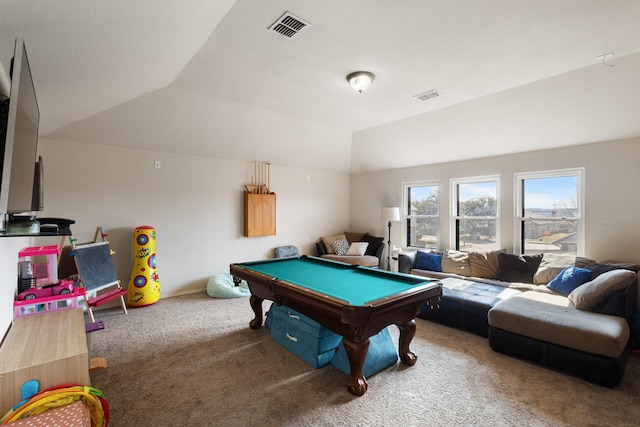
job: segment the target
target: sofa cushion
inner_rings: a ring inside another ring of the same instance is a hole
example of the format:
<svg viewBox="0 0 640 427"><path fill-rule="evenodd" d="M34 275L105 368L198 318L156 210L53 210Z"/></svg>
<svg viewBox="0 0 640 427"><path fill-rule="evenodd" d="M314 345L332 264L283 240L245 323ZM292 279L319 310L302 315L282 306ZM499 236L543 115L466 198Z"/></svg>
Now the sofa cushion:
<svg viewBox="0 0 640 427"><path fill-rule="evenodd" d="M562 270L566 267L575 265L576 257L575 255L566 253L544 253L542 259L538 268L534 275L533 280L533 284L543 284L545 285L551 282L554 278L558 276Z"/></svg>
<svg viewBox="0 0 640 427"><path fill-rule="evenodd" d="M573 266L567 266L554 278L548 283L547 288L554 291L563 296L567 296L576 288L590 280L591 275L591 271Z"/></svg>
<svg viewBox="0 0 640 427"><path fill-rule="evenodd" d="M630 333L626 321L621 317L583 311L575 309L567 298L560 295L535 292L524 292L508 299L496 305L488 313L489 325L502 330L569 348L613 358L620 356L625 349Z"/></svg>
<svg viewBox="0 0 640 427"><path fill-rule="evenodd" d="M332 242L332 246L334 251L336 255L346 255L348 250L349 250L349 244L346 239L344 240L337 240Z"/></svg>
<svg viewBox="0 0 640 427"><path fill-rule="evenodd" d="M346 239L350 244L354 242L359 242L364 236L368 234L367 232L358 233L345 231L344 233L343 233L346 238Z"/></svg>
<svg viewBox="0 0 640 427"><path fill-rule="evenodd" d="M368 244L367 242L353 242L349 247L348 251L347 251L346 255L353 256L361 256L365 255Z"/></svg>
<svg viewBox="0 0 640 427"><path fill-rule="evenodd" d="M454 273L463 276L467 277L471 276L471 266L469 260L469 253L455 250L448 250L444 252L442 259L442 272L449 273Z"/></svg>
<svg viewBox="0 0 640 427"><path fill-rule="evenodd" d="M425 270L433 271L438 272L442 272L442 257L440 254L418 250L416 253L415 268Z"/></svg>
<svg viewBox="0 0 640 427"><path fill-rule="evenodd" d="M637 279L636 273L629 270L617 269L602 273L594 279L573 290L568 296L568 299L572 301L576 308L583 310L592 310L596 309L605 302L614 292L622 290L635 283Z"/></svg>
<svg viewBox="0 0 640 427"><path fill-rule="evenodd" d="M614 270L620 269L621 268L611 264L601 263L592 263L584 267L592 271L591 280L593 280L603 273Z"/></svg>
<svg viewBox="0 0 640 427"><path fill-rule="evenodd" d="M282 246L274 248L274 257L277 258L296 256L300 255L298 247L294 245L285 245L287 246Z"/></svg>
<svg viewBox="0 0 640 427"><path fill-rule="evenodd" d="M633 263L627 262L623 262L610 260L606 260L601 262L604 264L607 264L615 266L619 268L624 269L630 270L636 272L636 273L640 271L640 264ZM592 259L591 263L595 263L594 259L593 261Z"/></svg>
<svg viewBox="0 0 640 427"><path fill-rule="evenodd" d="M498 253L498 280L508 282L533 283L533 277L539 266L542 259L542 254L530 255L516 255L504 253Z"/></svg>
<svg viewBox="0 0 640 427"><path fill-rule="evenodd" d="M594 263L595 263L595 260L588 258L577 256L576 255L574 264L576 267L583 268L587 268L587 265Z"/></svg>
<svg viewBox="0 0 640 427"><path fill-rule="evenodd" d="M321 238L322 242L323 242L325 247L328 254L335 254L335 251L332 245L332 242L339 240L346 240L346 238L344 234L339 234L341 235L330 236L326 236Z"/></svg>
<svg viewBox="0 0 640 427"><path fill-rule="evenodd" d="M479 252L469 252L469 260L471 271L473 277L483 278L496 279L498 275L498 254L506 250L502 249L483 253Z"/></svg>
<svg viewBox="0 0 640 427"><path fill-rule="evenodd" d="M494 305L521 292L502 286L498 286L477 282L475 278L468 279L463 277L446 277L438 280L442 287L443 296L438 309L434 310L428 308L426 303L421 304L417 314L418 317L455 327L486 337L488 336L487 313Z"/></svg>
<svg viewBox="0 0 640 427"><path fill-rule="evenodd" d="M362 237L361 241L369 243L367 248L365 254L366 255L376 256L378 250L383 244L383 237L377 237L369 235L366 235Z"/></svg>
<svg viewBox="0 0 640 427"><path fill-rule="evenodd" d="M521 291L500 286L475 281L472 277L472 279L448 277L439 280L442 286L443 296L461 301L465 301L479 306L481 305L485 306L487 310L498 303L521 293Z"/></svg>

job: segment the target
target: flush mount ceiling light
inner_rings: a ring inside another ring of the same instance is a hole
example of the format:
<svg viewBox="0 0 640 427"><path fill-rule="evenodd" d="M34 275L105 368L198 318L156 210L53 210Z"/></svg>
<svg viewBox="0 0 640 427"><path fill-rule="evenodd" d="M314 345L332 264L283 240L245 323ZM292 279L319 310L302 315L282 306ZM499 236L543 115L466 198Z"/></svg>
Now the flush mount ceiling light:
<svg viewBox="0 0 640 427"><path fill-rule="evenodd" d="M368 88L371 84L375 77L373 73L365 71L358 71L349 74L346 78L350 85L356 90L361 93Z"/></svg>

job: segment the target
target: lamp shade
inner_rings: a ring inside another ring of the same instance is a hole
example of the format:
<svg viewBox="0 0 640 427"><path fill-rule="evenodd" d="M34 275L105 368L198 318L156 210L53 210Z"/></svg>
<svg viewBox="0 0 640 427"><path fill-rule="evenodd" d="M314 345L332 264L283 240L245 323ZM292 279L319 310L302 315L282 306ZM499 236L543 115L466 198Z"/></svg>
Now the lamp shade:
<svg viewBox="0 0 640 427"><path fill-rule="evenodd" d="M381 219L385 221L400 221L400 211L399 207L383 207L382 212Z"/></svg>

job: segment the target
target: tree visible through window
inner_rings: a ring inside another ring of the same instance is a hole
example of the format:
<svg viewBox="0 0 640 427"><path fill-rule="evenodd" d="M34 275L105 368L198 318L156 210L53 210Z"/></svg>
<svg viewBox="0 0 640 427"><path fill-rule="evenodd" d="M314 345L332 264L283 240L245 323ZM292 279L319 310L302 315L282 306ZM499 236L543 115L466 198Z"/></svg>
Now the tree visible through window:
<svg viewBox="0 0 640 427"><path fill-rule="evenodd" d="M463 251L485 252L497 249L497 225L498 216L497 203L498 185L497 177L479 178L452 181L452 190L454 198L454 220L455 228L454 232L456 249Z"/></svg>
<svg viewBox="0 0 640 427"><path fill-rule="evenodd" d="M428 248L434 249L438 247L439 229L438 231L439 217L439 187L438 183L422 183L418 184L405 184L406 209L405 216L406 226L407 246L411 247Z"/></svg>

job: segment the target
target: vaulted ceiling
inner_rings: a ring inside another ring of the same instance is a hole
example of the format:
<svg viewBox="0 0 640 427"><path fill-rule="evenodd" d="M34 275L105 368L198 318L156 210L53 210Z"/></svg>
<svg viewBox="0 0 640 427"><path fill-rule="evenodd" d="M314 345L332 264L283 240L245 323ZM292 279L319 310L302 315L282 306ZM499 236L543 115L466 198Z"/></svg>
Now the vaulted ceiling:
<svg viewBox="0 0 640 427"><path fill-rule="evenodd" d="M633 0L407 0L392 2L381 0L266 1L240 0L130 1L42 0L20 1L0 0L0 60L7 69L15 37L25 38L41 110L41 137L239 160L268 160L275 164L353 172L400 167L640 136L640 2ZM292 40L269 31L269 26L287 11L311 25ZM377 75L371 87L360 95L347 85L346 74L361 69ZM433 89L442 95L423 103L412 96ZM614 54L602 62L595 58L608 53Z"/></svg>

